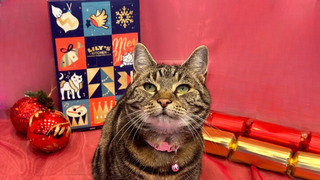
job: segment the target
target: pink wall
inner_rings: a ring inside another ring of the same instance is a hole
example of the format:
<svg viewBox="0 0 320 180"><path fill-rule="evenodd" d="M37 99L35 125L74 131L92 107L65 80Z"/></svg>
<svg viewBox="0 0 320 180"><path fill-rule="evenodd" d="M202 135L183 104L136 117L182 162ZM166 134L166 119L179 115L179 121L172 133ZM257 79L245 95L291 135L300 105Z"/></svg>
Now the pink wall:
<svg viewBox="0 0 320 180"><path fill-rule="evenodd" d="M233 1L227 0L213 0L187 1L169 0L155 1L141 0L141 39L156 60L171 63L173 59L178 63L187 58L192 51L199 45L204 44L208 46L210 51L210 64L208 76L208 86L212 95L212 109L226 113L251 117L305 130L319 131L320 121L320 82L320 2L316 0L270 0L266 1L246 0ZM38 0L18 1L2 0L0 7L0 118L6 118L6 110L11 107L16 100L22 97L23 91L42 89L49 92L52 84L56 85L53 54L50 33L49 17L47 9L47 2ZM53 95L57 102L57 90Z"/></svg>
<svg viewBox="0 0 320 180"><path fill-rule="evenodd" d="M56 85L54 61L50 32L49 18L47 5L47 1L43 1L31 0L27 1L19 0L14 1L6 0L2 0L0 7L0 88L0 119L5 117L4 111L12 106L19 98L23 97L23 93L28 90L35 90L42 89L49 93L52 85ZM53 97L57 100L57 92L55 92Z"/></svg>

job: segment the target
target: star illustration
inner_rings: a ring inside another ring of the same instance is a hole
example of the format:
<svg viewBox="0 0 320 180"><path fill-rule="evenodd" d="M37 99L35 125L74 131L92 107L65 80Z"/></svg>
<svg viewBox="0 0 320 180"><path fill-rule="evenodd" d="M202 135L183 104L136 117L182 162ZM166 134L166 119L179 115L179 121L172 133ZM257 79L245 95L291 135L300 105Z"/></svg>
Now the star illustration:
<svg viewBox="0 0 320 180"><path fill-rule="evenodd" d="M88 29L91 25L90 22L90 21L91 20L86 20L86 25Z"/></svg>

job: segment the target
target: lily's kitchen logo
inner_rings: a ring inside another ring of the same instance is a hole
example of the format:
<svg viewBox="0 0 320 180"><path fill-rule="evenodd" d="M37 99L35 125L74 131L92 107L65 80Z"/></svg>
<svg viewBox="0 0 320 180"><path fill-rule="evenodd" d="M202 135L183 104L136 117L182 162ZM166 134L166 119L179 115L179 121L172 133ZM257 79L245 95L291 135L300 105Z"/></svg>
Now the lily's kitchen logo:
<svg viewBox="0 0 320 180"><path fill-rule="evenodd" d="M98 57L105 56L109 56L113 55L111 53L111 46L99 45L98 46L94 46L89 48L87 48L87 55L88 53L87 57Z"/></svg>

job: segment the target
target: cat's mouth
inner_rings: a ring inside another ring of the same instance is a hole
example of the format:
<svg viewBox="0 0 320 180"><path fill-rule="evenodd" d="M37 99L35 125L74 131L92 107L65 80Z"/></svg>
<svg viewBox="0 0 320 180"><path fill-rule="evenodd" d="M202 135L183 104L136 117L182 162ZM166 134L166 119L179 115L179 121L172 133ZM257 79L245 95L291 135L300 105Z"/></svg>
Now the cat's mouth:
<svg viewBox="0 0 320 180"><path fill-rule="evenodd" d="M158 118L165 119L163 118L168 118L173 119L173 117L168 114L167 113L163 111L163 112L157 115L156 117Z"/></svg>

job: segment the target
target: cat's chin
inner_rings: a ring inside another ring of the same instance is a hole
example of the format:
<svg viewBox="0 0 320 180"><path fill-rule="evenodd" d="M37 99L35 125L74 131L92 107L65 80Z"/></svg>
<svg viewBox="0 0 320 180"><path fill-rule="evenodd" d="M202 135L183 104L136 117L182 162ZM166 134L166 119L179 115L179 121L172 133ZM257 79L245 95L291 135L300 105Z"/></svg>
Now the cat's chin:
<svg viewBox="0 0 320 180"><path fill-rule="evenodd" d="M145 126L149 127L147 132L144 137L146 142L157 151L168 152L172 152L179 148L182 142L181 139L180 141L181 136L180 132L182 131L184 123L183 122L182 124L180 119L173 119L168 116L164 115L160 116L154 117L149 117L145 122Z"/></svg>
<svg viewBox="0 0 320 180"><path fill-rule="evenodd" d="M173 118L167 115L163 114L164 115L159 115L155 117L151 116L147 119L146 118L145 124L150 127L159 134L164 134L164 135L173 133L181 128L186 125L182 122L182 120L177 118Z"/></svg>
<svg viewBox="0 0 320 180"><path fill-rule="evenodd" d="M173 152L174 151L183 145L187 137L191 136L189 131L186 131L186 122L184 122L178 117L174 118L164 113L156 116L149 116L144 122L144 126L147 128L146 131L141 132L146 142L157 151L169 152Z"/></svg>

